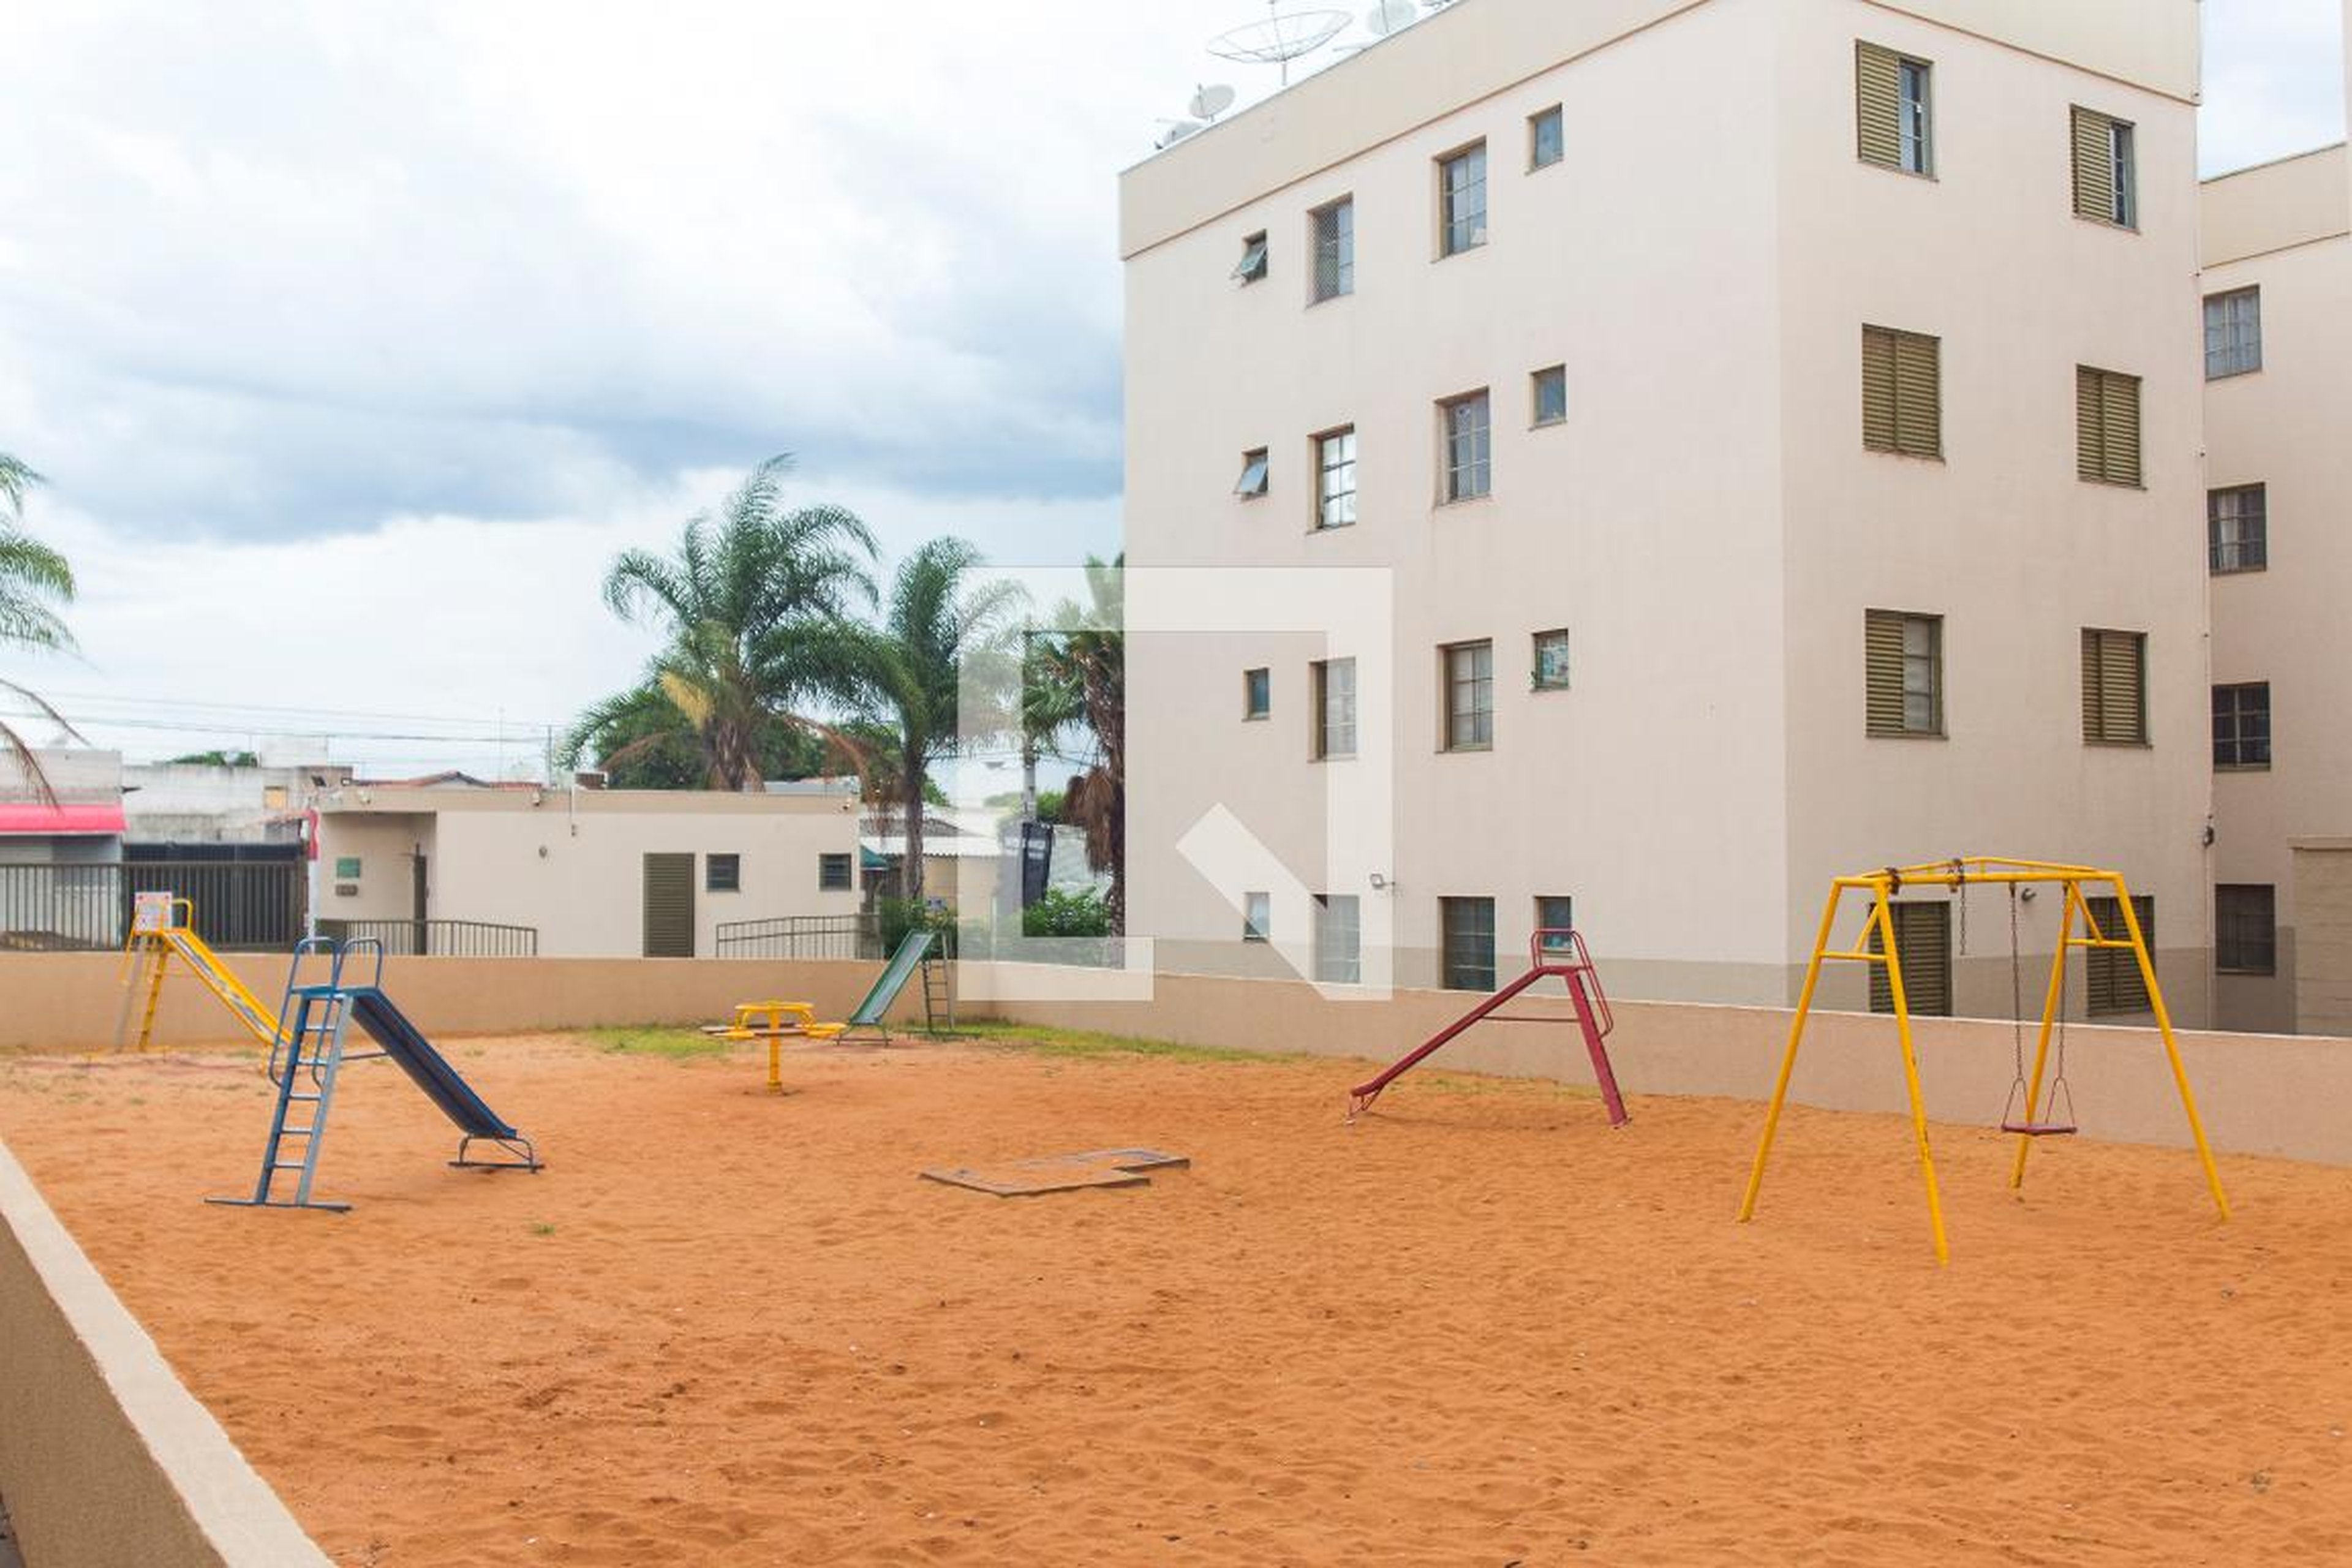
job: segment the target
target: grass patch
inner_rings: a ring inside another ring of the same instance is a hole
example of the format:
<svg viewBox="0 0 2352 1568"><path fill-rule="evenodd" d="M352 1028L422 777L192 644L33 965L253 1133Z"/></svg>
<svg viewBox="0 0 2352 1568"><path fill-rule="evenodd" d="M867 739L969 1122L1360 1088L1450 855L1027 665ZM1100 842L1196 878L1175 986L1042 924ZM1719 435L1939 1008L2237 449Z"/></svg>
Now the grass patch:
<svg viewBox="0 0 2352 1568"><path fill-rule="evenodd" d="M725 1056L739 1043L703 1033L698 1028L655 1027L597 1028L582 1032L581 1037L610 1054L649 1056L682 1060Z"/></svg>
<svg viewBox="0 0 2352 1568"><path fill-rule="evenodd" d="M1172 1061L1265 1063L1302 1059L1297 1053L1271 1054L1230 1047L1200 1046L1091 1031L1075 1031L996 1022L961 1024L958 1031L982 1041L1034 1055L1064 1059L1097 1059L1141 1058Z"/></svg>
<svg viewBox="0 0 2352 1568"><path fill-rule="evenodd" d="M529 1226L530 1235L542 1237L554 1236L557 1228L554 1224L547 1222L535 1222Z"/></svg>

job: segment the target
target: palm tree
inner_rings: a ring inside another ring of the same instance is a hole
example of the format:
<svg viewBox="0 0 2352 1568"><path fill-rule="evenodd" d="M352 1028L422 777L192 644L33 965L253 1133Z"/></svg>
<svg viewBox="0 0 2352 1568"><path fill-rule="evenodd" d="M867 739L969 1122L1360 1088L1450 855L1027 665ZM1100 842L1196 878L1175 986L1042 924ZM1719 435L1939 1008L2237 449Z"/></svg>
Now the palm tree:
<svg viewBox="0 0 2352 1568"><path fill-rule="evenodd" d="M1022 597L1018 585L1008 581L973 582L983 559L975 547L957 538L930 540L904 562L897 573L882 626L835 645L836 660L822 681L838 691L855 693L866 719L890 726L895 776L885 793L905 822L902 895L919 908L924 897L924 786L933 763L951 754L965 739L964 721L970 717L992 729L1011 726L1008 718L992 711L973 713L966 695L979 696L992 709L1015 684L1008 619Z"/></svg>
<svg viewBox="0 0 2352 1568"><path fill-rule="evenodd" d="M63 555L26 535L20 524L25 493L41 482L41 477L16 458L0 453L0 647L11 645L46 650L68 650L73 646L69 632L50 605L70 602L76 590L72 573ZM0 752L14 759L28 776L41 799L53 803L55 797L28 742L4 721L0 721ZM74 733L56 710L23 685L0 678L0 688L30 702L37 711Z"/></svg>
<svg viewBox="0 0 2352 1568"><path fill-rule="evenodd" d="M1063 817L1085 830L1089 866L1111 877L1107 903L1114 933L1124 931L1124 660L1122 553L1108 564L1090 556L1085 565L1090 603L1084 606L1066 602L1056 613L1063 631L1038 640L1036 698L1024 708L1044 719L1073 711L1094 739L1094 760L1066 787Z"/></svg>
<svg viewBox="0 0 2352 1568"><path fill-rule="evenodd" d="M782 488L793 459L782 455L760 465L713 514L699 514L686 523L671 557L633 549L616 558L603 584L606 604L624 622L658 626L669 639L640 686L592 707L566 738L565 757L571 762L599 741L618 748L598 755L608 765L656 750L666 741L689 740L707 788L737 791L758 788L764 760L783 751L788 731L832 734L795 709L829 694L818 676L828 647L854 608L874 602L872 533L854 513L832 505L787 508Z"/></svg>

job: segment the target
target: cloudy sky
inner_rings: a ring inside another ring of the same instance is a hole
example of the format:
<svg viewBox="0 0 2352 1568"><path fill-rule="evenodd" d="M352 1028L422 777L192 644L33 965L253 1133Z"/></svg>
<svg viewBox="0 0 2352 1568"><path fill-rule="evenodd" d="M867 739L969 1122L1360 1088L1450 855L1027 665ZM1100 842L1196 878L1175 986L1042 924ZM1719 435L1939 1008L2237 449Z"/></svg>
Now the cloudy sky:
<svg viewBox="0 0 2352 1568"><path fill-rule="evenodd" d="M1063 563L1116 548L1120 454L1115 178L1202 79L1271 86L1201 52L1205 37L1260 14L1254 0L773 3L736 0L79 0L0 7L0 444L49 476L29 519L79 570L81 658L0 664L55 697L91 738L142 758L217 745L317 749L387 772L528 765L549 728L635 676L650 645L603 612L595 583L619 548L663 542L752 460L797 452L803 493L858 509L897 552L940 531L965 534L1003 563ZM2339 0L2208 0L2208 172L2315 146L2343 135Z"/></svg>

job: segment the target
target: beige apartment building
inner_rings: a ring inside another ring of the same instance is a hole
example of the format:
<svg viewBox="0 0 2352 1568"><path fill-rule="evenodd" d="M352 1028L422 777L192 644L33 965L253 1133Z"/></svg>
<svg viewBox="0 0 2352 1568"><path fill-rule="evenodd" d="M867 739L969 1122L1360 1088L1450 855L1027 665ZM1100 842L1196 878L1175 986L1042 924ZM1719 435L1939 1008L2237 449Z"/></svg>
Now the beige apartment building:
<svg viewBox="0 0 2352 1568"><path fill-rule="evenodd" d="M730 794L499 786L443 788L352 783L319 796L319 883L313 911L322 922L459 921L530 928L544 956L712 957L721 924L790 916L853 915L858 911L858 803L852 780L848 790L828 794Z"/></svg>
<svg viewBox="0 0 2352 1568"><path fill-rule="evenodd" d="M1130 931L1157 939L1160 966L1482 988L1510 973L1536 926L1574 918L1622 994L1779 1005L1791 998L1833 872L1969 853L2115 865L2147 896L2175 1012L2210 1014L2207 693L2195 128L2200 23L2195 0L1464 0L1126 174L1128 554L1130 570ZM1981 889L1964 910L1928 886L1901 911L1914 996L1930 1007L2007 1013L2011 907ZM2051 952L2056 912L2048 899L2016 910L2027 965ZM2127 1016L2139 988L2102 972L2074 1008ZM1353 605L1344 623L1311 624L1320 598ZM1867 1004L1855 965L1829 1000ZM1214 824L1230 853L1195 854Z"/></svg>
<svg viewBox="0 0 2352 1568"><path fill-rule="evenodd" d="M2352 625L2344 599L2352 584L2352 163L2341 144L2213 179L2203 185L2209 564L2211 575L2213 760L2216 816L2215 958L2220 1020L2232 1027L2279 1030L2352 1027ZM2344 993L2328 1004L2297 1000L2298 983ZM2315 949L2303 940L2302 905L2319 916Z"/></svg>

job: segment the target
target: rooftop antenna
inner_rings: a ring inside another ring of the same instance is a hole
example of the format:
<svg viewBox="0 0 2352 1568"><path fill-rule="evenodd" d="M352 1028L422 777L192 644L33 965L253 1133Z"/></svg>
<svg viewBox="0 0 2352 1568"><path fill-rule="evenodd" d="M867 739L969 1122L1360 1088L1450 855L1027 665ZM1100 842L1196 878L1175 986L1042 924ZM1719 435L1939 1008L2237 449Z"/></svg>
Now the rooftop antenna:
<svg viewBox="0 0 2352 1568"><path fill-rule="evenodd" d="M1233 88L1223 83L1200 86L1188 104L1188 112L1192 119L1206 123L1212 123L1234 104L1236 95Z"/></svg>
<svg viewBox="0 0 2352 1568"><path fill-rule="evenodd" d="M1281 0L1267 0L1269 19L1238 27L1212 38L1206 46L1210 53L1221 58L1244 63L1277 66L1283 86L1288 86L1290 62L1324 47L1349 26L1353 18L1345 11L1316 9L1285 13L1279 8Z"/></svg>

